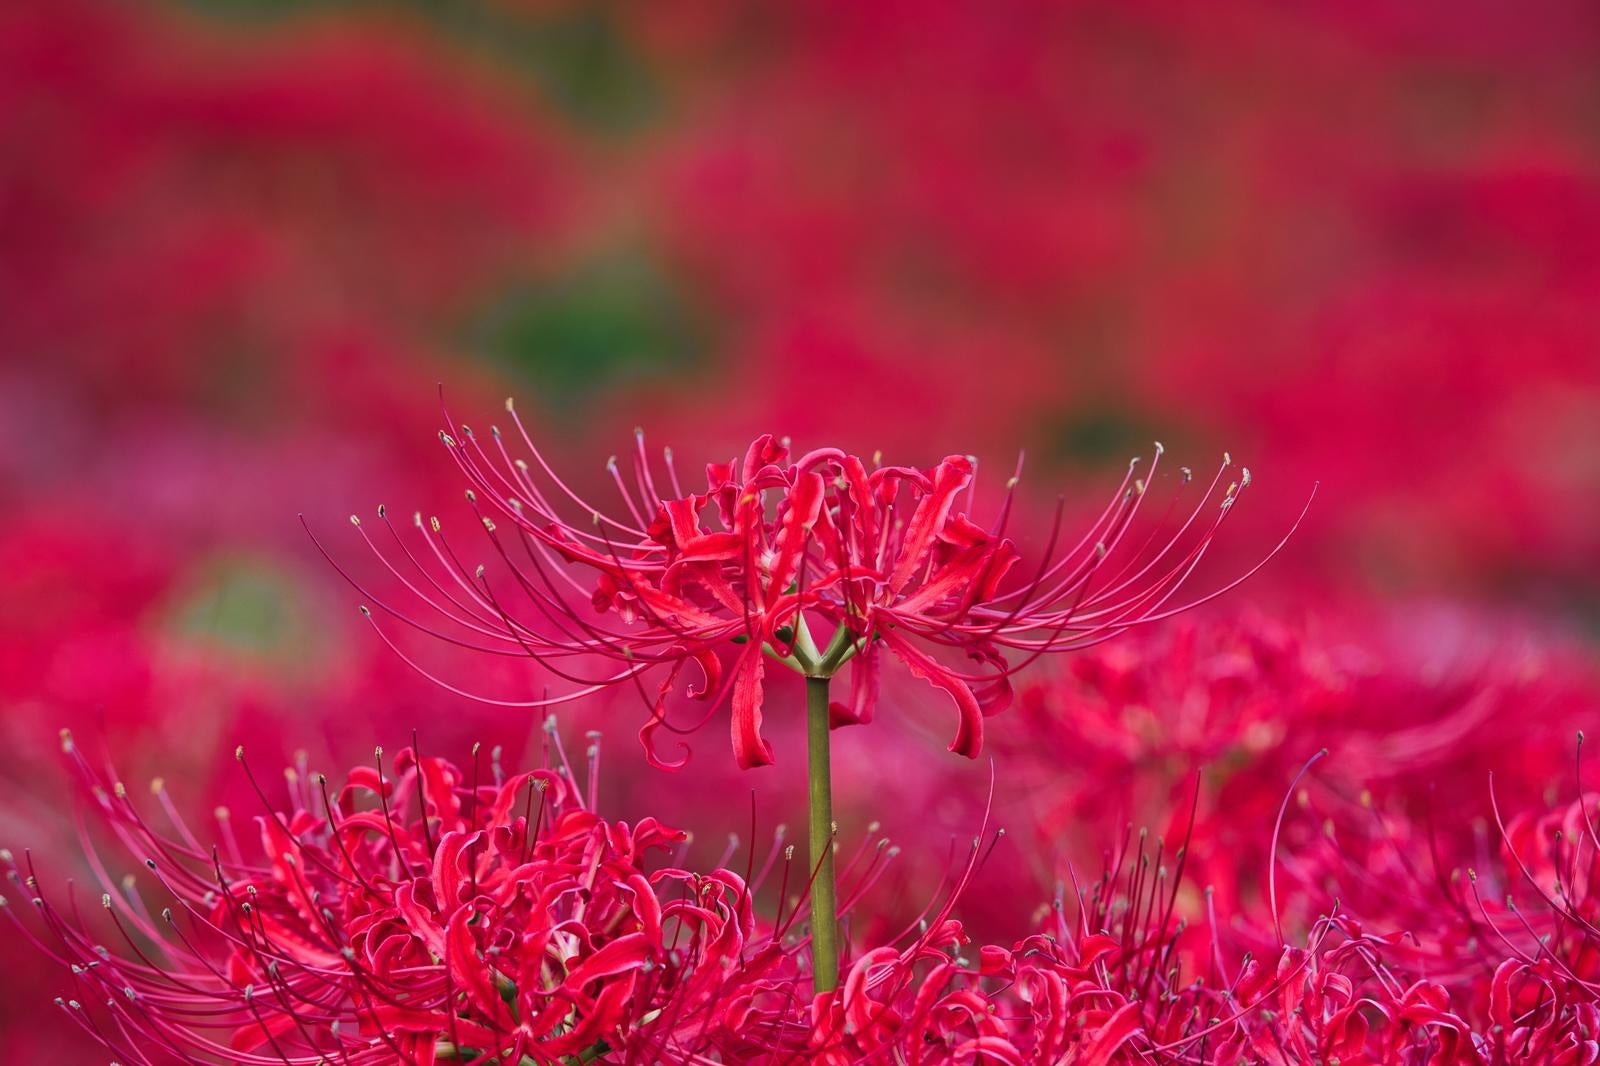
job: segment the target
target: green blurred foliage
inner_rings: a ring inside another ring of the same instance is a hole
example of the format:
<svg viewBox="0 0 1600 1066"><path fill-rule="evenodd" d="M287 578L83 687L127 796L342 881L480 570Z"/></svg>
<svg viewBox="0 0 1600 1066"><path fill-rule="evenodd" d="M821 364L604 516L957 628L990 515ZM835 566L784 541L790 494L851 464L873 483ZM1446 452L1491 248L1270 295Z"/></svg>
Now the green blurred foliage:
<svg viewBox="0 0 1600 1066"><path fill-rule="evenodd" d="M637 247L625 247L594 257L551 283L520 283L495 298L473 327L468 343L532 384L541 403L553 416L569 415L603 391L631 381L677 378L693 370L711 343L709 323L650 253Z"/></svg>
<svg viewBox="0 0 1600 1066"><path fill-rule="evenodd" d="M256 554L222 554L198 563L158 610L158 630L180 644L250 667L259 667L303 680L320 675L328 665L325 624L316 619L309 594L298 577L276 561Z"/></svg>

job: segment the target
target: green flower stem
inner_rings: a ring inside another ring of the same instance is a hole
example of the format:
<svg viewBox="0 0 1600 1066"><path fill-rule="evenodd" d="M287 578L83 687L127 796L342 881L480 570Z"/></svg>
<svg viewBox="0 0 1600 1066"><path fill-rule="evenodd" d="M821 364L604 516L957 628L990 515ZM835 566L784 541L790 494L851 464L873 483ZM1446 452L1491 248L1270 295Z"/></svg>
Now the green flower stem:
<svg viewBox="0 0 1600 1066"><path fill-rule="evenodd" d="M811 868L816 871L810 894L813 980L814 993L830 992L837 987L839 967L837 913L833 845L834 823L832 807L829 702L829 678L812 676L806 679L808 743L809 845Z"/></svg>
<svg viewBox="0 0 1600 1066"><path fill-rule="evenodd" d="M811 884L811 988L817 992L832 992L838 985L838 904L834 897L834 775L830 761L827 727L827 677L805 677L806 777L811 799L811 867L817 875Z"/></svg>

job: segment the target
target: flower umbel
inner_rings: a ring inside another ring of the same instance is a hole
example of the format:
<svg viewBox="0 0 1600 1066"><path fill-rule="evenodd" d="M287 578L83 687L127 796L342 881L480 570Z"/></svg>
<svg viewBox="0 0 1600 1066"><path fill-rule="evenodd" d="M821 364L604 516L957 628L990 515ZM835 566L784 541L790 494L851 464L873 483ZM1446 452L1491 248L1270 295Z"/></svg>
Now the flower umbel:
<svg viewBox="0 0 1600 1066"><path fill-rule="evenodd" d="M974 758L982 745L984 719L1009 704L1012 674L1046 653L1082 648L1139 624L1172 616L1239 583L1188 600L1176 598L1251 476L1245 468L1231 481L1229 456L1170 536L1129 534L1162 462L1159 443L1143 477L1134 459L1113 498L1074 543L1063 536L1061 504L1040 558L1025 561L1008 533L1017 478L1012 476L990 521L978 520L976 462L952 455L928 469L870 463L832 447L793 456L788 442L765 434L739 460L707 464L705 488L686 492L669 448L653 463L639 431L628 471L613 458L606 466L621 503L610 515L572 490L540 453L510 400L506 409L532 461L514 456L498 426L485 438L454 421L440 437L471 486L466 494L499 559L496 568L464 566L437 519L414 518L426 549L415 552L379 508L395 549L381 549L356 517L351 521L425 610L409 614L371 596L379 611L454 644L498 655L528 657L573 686L570 691L522 702L465 692L493 704L540 706L573 700L615 683L637 683L653 710L640 735L652 763L677 768L688 755L666 760L654 748L655 731L690 732L667 721L667 701L691 663L701 676L688 694L708 704L700 723L731 701L733 750L743 768L770 764L776 756L762 734L764 669L769 659L810 678L830 678L850 665L850 694L829 707L832 728L871 720L885 654L946 694L958 713L951 750ZM653 695L642 684L653 670L658 675Z"/></svg>
<svg viewBox="0 0 1600 1066"><path fill-rule="evenodd" d="M409 748L351 771L342 786L301 766L289 768L287 806L262 796L258 847L234 830L227 810L193 831L159 781L151 789L170 829L148 821L122 784L91 767L65 732L62 743L100 820L146 868L147 879L114 878L86 838L85 851L104 888L105 930L86 923L69 891L61 900L34 875L31 857L18 869L8 851L0 856L41 917L42 929L25 935L74 974L74 999L59 1001L64 1011L123 1062L423 1064L479 1060L516 1063L587 1062L615 1048L642 1062L693 1058L738 991L750 1012L765 990L795 983L795 938L755 937L751 883L728 870L693 875L670 864L686 835L646 817L634 825L603 820L592 808L597 758L591 749L589 788L580 787L552 730L557 758L540 769L508 775L475 747L469 769Z"/></svg>

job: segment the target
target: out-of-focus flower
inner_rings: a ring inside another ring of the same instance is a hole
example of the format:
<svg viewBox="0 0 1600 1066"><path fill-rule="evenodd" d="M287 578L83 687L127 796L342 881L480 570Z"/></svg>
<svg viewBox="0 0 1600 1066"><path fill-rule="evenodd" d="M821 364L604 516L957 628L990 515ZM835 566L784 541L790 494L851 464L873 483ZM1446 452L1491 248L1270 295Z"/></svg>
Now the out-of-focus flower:
<svg viewBox="0 0 1600 1066"><path fill-rule="evenodd" d="M751 22L738 4L708 2L693 13L632 11L626 27L685 91L687 117L653 147L663 166L656 214L674 276L713 299L729 340L713 389L693 378L650 424L675 434L729 411L801 434L898 450L948 426L978 452L1024 436L1034 458L1103 463L1157 424L1170 444L1232 443L1276 479L1319 478L1338 502L1301 540L1300 567L1274 570L1268 579L1319 588L1485 592L1527 600L1530 587L1585 614L1597 574L1597 461L1588 428L1600 417L1600 367L1592 307L1600 296L1595 237L1600 200L1586 101L1597 91L1596 26L1581 3L1557 0L1528 15L1428 1L1400 13L1377 4L1314 9L1243 3L1216 14L1229 29L1128 4L1030 5L999 21L981 4L954 4L922 19L845 7ZM853 383L817 404L805 389L772 388L798 365L822 379ZM1245 522L1281 520L1266 506L1251 508ZM1425 493L1400 469L1427 471Z"/></svg>
<svg viewBox="0 0 1600 1066"><path fill-rule="evenodd" d="M1196 832L1209 845L1189 862L1191 871L1230 910L1265 906L1266 826L1281 802L1284 784L1314 751L1329 749L1317 772L1328 789L1353 800L1364 792L1393 816L1432 825L1441 846L1469 845L1491 820L1484 783L1492 772L1503 789L1536 794L1570 773L1572 739L1600 707L1600 676L1570 637L1460 608L1328 607L1292 619L1246 610L1210 609L1087 651L1017 686L1014 727L997 734L991 749L1004 772L995 799L997 816L1031 845L996 856L1011 883L1032 883L1040 894L1068 873L1062 864L1098 854L1099 841L1083 827L1129 824L1172 842L1178 838L1199 776L1202 800ZM910 784L898 803L943 806L946 818L972 817L978 808L955 766L938 779ZM1006 906L979 896L966 913L975 926L1016 922ZM1426 836L1412 848L1428 855Z"/></svg>
<svg viewBox="0 0 1600 1066"><path fill-rule="evenodd" d="M425 36L398 26L321 24L316 31L244 34L161 10L65 0L61 3L9 5L0 20L0 88L8 150L0 161L0 225L9 253L0 260L0 341L11 356L67 381L90 402L120 413L175 401L246 423L264 401L291 423L348 388L370 394L423 344L436 350L437 330L509 275L526 273L537 248L549 248L568 211L566 151L548 123L503 85L497 91ZM379 336L385 374L354 375L342 336Z"/></svg>
<svg viewBox="0 0 1600 1066"><path fill-rule="evenodd" d="M1015 476L988 526L975 521L975 463L953 455L929 469L871 464L831 447L792 457L788 443L764 434L739 461L707 464L704 492L685 491L669 449L656 469L639 432L630 473L613 458L607 466L625 510L611 516L570 489L539 452L509 400L506 406L534 462L514 458L497 426L486 443L468 426L454 424L440 436L471 486L467 494L507 575L497 585L484 565L468 570L435 519L413 518L428 549L414 553L379 509L399 548L380 549L353 515L361 534L425 610L414 618L377 599L380 610L447 641L496 655L528 657L577 688L537 700L492 702L543 707L665 669L641 738L656 764L651 734L668 725L664 705L684 666L693 662L703 677L694 695L716 707L731 694L733 750L743 768L770 764L775 756L761 734L764 661L768 657L808 677L826 679L852 664L852 695L832 705L833 727L871 720L884 652L951 697L959 716L951 750L972 757L981 749L984 718L1010 703L1010 675L1044 654L1089 646L1136 625L1171 616L1217 594L1174 602L1250 477L1248 468L1224 486L1232 461L1226 457L1199 500L1164 536L1129 534L1150 484L1133 462L1111 501L1074 545L1063 542L1060 511L1040 558L1023 561L1007 533ZM571 663L599 658L609 664L602 673L585 673ZM601 621L572 604L573 593L587 596ZM742 645L730 670L719 656L728 644ZM594 575L589 586L564 564ZM1158 474L1160 444L1147 476Z"/></svg>

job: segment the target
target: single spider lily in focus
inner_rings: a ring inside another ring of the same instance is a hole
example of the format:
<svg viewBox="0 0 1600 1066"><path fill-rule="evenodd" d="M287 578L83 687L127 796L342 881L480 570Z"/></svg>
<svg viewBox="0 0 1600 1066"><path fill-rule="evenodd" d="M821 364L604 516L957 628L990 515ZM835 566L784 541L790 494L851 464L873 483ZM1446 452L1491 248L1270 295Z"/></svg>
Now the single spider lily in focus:
<svg viewBox="0 0 1600 1066"><path fill-rule="evenodd" d="M1076 649L1190 608L1245 580L1187 602L1173 601L1251 476L1247 468L1223 487L1232 464L1227 456L1200 500L1169 540L1132 545L1128 533L1162 457L1159 443L1147 477L1138 477L1136 459L1104 511L1070 548L1062 538L1060 505L1042 558L1023 562L1007 531L1017 477L988 525L974 519L975 462L951 455L930 469L873 465L831 447L792 458L787 443L763 435L740 461L707 464L704 491L685 492L669 449L653 470L640 434L630 475L613 459L606 465L622 503L609 515L570 489L537 450L509 400L508 411L534 462L513 458L498 427L487 444L466 425L440 434L471 486L467 494L505 571L501 581L485 565L467 568L437 519L413 518L426 550L412 551L380 507L398 550L385 550L352 515L361 535L425 609L411 614L372 597L381 612L459 645L504 656L527 657L576 687L538 699L515 701L444 685L484 702L528 708L564 703L659 670L662 675L641 737L655 766L678 767L657 754L651 738L666 722L665 703L689 663L702 675L692 694L717 706L731 699L733 753L745 769L770 764L776 756L762 734L764 661L770 659L810 679L827 680L851 666L850 697L829 707L833 727L870 721L886 653L947 694L959 716L950 750L975 758L982 746L983 720L1010 702L1010 676L1045 653Z"/></svg>
<svg viewBox="0 0 1600 1066"><path fill-rule="evenodd" d="M1167 539L1129 534L1162 458L1160 444L1143 478L1135 459L1110 502L1075 542L1063 537L1061 503L1042 555L1025 561L1007 534L1017 476L987 524L975 518L975 461L951 455L928 470L866 462L833 447L792 456L788 443L764 434L738 460L706 465L704 490L686 492L669 449L653 464L638 431L629 471L613 458L606 466L620 503L609 514L574 491L541 454L509 399L505 408L532 461L514 456L498 426L486 438L451 420L440 436L470 486L466 494L500 562L496 570L465 566L437 519L414 518L425 548L413 550L380 507L395 549L381 548L353 515L361 535L424 609L411 615L371 596L379 611L456 645L503 656L527 657L571 685L569 692L518 702L450 688L498 705L533 707L569 701L614 684L638 684L652 710L640 733L649 760L667 768L684 764L661 758L652 740L656 730L689 731L667 720L666 701L691 663L701 676L690 694L709 705L701 722L729 701L734 754L745 769L771 763L776 756L762 734L764 672L769 659L806 677L812 855L822 868L813 897L818 981L827 983L833 953L829 729L871 720L886 654L946 694L958 712L952 751L974 758L981 748L984 718L1008 705L1013 674L1044 654L1080 648L1205 602L1248 577L1191 600L1176 598L1251 476L1225 458L1199 500ZM849 698L830 700L830 681L849 664ZM418 665L380 628L385 640L418 669ZM654 672L653 698L643 683Z"/></svg>

